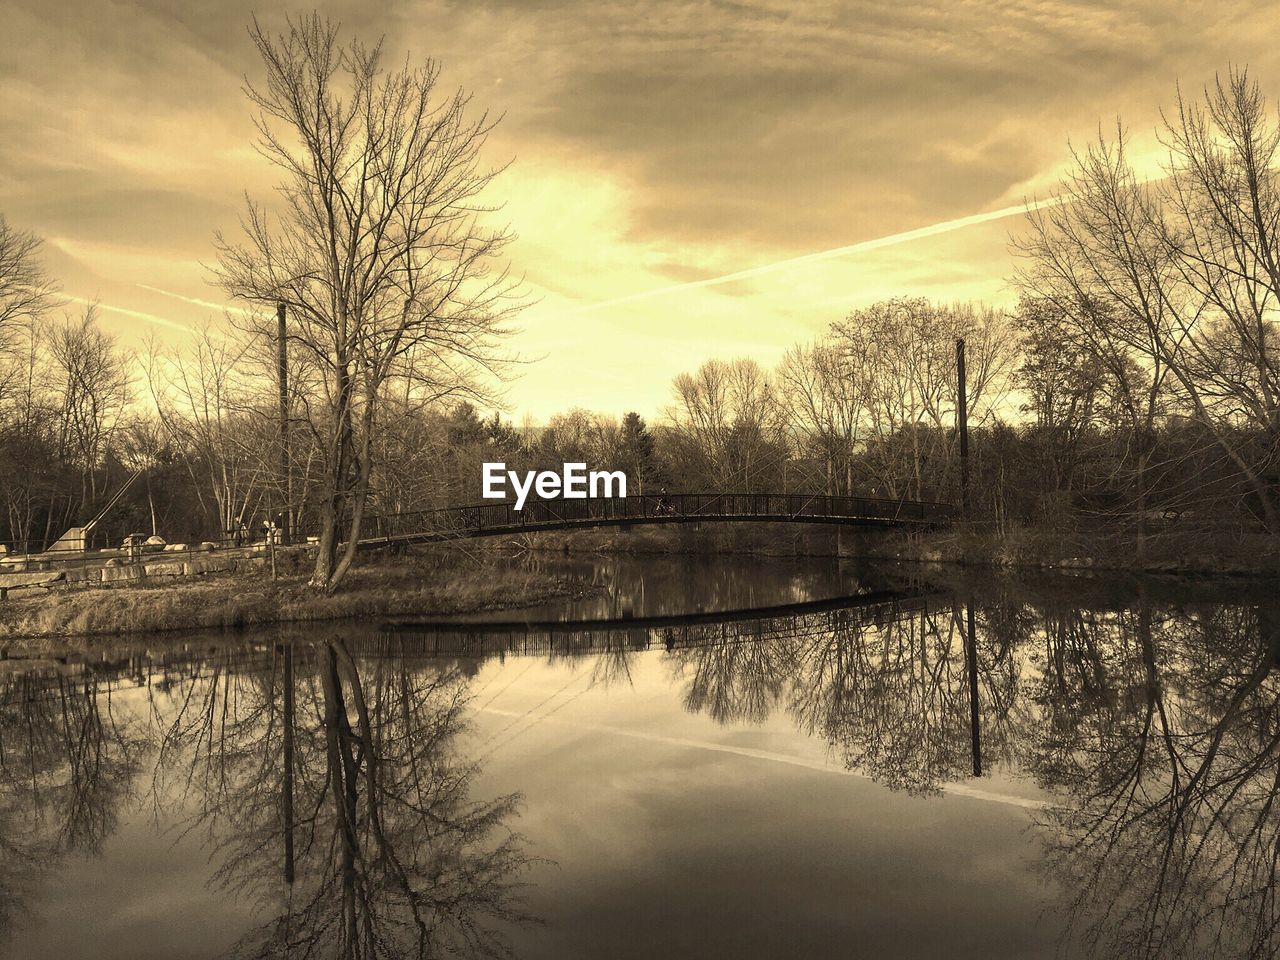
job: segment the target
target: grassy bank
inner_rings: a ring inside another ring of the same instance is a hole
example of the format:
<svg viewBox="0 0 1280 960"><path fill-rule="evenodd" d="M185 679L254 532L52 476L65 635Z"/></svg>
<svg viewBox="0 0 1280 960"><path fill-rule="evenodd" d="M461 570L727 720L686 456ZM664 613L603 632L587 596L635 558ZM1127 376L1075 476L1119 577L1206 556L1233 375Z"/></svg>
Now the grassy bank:
<svg viewBox="0 0 1280 960"><path fill-rule="evenodd" d="M320 596L306 585L307 573L302 569L284 570L275 582L261 569L168 582L75 590L0 603L0 640L119 635L178 630L240 628L273 623L295 623L381 615L423 615L456 614L529 605L549 600L583 595L591 589L566 578L500 563L496 554L471 555L449 550L431 550L399 556L372 557L354 570L335 596Z"/></svg>

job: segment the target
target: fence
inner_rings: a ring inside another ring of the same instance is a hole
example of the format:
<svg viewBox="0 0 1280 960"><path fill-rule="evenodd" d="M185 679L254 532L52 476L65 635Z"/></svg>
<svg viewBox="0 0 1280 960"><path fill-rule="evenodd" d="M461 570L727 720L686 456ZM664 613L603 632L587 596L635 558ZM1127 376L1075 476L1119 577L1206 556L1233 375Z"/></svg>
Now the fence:
<svg viewBox="0 0 1280 960"><path fill-rule="evenodd" d="M941 525L953 519L956 511L950 505L936 502L869 498L760 493L698 493L645 495L625 497L527 501L519 511L512 502L499 502L392 515L377 515L366 518L361 530L361 540L386 541L417 538L438 539L529 529L653 522L690 522L723 520L812 522L878 526Z"/></svg>

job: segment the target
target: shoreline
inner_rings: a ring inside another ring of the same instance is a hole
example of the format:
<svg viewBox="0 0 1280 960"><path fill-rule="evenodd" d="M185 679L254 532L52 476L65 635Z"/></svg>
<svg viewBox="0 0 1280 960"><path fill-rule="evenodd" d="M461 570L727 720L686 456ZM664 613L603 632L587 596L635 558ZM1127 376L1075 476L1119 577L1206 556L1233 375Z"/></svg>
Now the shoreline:
<svg viewBox="0 0 1280 960"><path fill-rule="evenodd" d="M923 533L882 532L834 527L815 527L793 531L766 524L744 524L731 528L699 530L695 528L544 533L522 546L535 551L609 555L733 555L921 563L989 570L993 573L1050 572L1071 575L1094 573L1206 578L1275 580L1280 577L1280 541L1265 535L1253 535L1235 542L1182 532L1153 534L1148 540L1146 558L1138 559L1135 541L1122 538L1058 533L1046 529L1020 528L1001 533L975 527L960 527Z"/></svg>
<svg viewBox="0 0 1280 960"><path fill-rule="evenodd" d="M308 588L306 559L298 554L276 580L269 579L259 560L235 570L167 580L122 582L107 586L78 586L0 602L0 644L86 639L90 640L328 622L366 617L462 615L586 597L600 588L577 578L497 563L511 544L491 544L474 551L434 548L403 554L370 555L338 592L327 597ZM1267 554L1256 554L1252 566L1226 556L1216 562L1178 562L1166 556L1142 564L1118 562L1116 557L1031 559L999 553L1002 541L967 530L946 531L941 536L862 534L851 541L832 530L780 534L775 530L693 531L628 532L579 531L566 534L546 534L521 546L535 554L565 556L746 556L921 565L959 574L982 572L997 577L1040 576L1099 582L1116 575L1172 581L1270 582L1280 578L1280 565Z"/></svg>
<svg viewBox="0 0 1280 960"><path fill-rule="evenodd" d="M380 558L353 569L347 585L328 597L307 587L307 572L290 571L273 580L254 569L213 574L177 581L82 588L0 602L0 644L112 638L326 622L375 616L454 615L520 607L560 599L576 599L590 594L597 588L567 577L513 568L462 557L451 558L432 554Z"/></svg>

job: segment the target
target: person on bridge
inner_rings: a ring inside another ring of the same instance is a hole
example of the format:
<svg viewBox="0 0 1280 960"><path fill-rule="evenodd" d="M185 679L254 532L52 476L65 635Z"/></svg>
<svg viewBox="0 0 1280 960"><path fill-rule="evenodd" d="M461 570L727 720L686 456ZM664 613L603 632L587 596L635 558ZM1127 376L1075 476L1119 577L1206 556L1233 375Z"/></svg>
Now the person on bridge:
<svg viewBox="0 0 1280 960"><path fill-rule="evenodd" d="M673 512L669 500L667 499L665 487L661 487L658 492L656 507L656 514L660 516L669 514Z"/></svg>

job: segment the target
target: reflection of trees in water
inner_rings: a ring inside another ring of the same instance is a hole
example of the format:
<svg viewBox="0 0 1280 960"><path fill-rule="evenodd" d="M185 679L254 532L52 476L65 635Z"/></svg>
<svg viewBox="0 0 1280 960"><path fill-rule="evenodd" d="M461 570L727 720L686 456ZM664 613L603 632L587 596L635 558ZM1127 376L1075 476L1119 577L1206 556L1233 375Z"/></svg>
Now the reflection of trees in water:
<svg viewBox="0 0 1280 960"><path fill-rule="evenodd" d="M1082 618L1077 610L1045 618L1046 668L1040 695L1048 719L1028 761L1035 774L1060 800L1039 817L1046 849L1045 867L1066 890L1068 919L1080 939L1098 955L1157 957L1270 957L1277 953L1277 861L1280 856L1280 691L1273 673L1279 648L1265 611L1260 615L1247 608L1219 608L1192 615L1141 605L1107 617Z"/></svg>
<svg viewBox="0 0 1280 960"><path fill-rule="evenodd" d="M966 650L966 609L958 603L875 611L830 611L768 622L620 631L603 641L557 640L553 658L594 654L593 681L628 684L636 650L662 648L684 686L685 706L726 723L755 722L784 709L804 731L823 738L842 761L893 787L929 794L972 770L971 677L975 679L983 755L1008 771L1023 770L1044 787L1051 805L1035 815L1048 875L1062 891L1073 946L1094 957L1259 957L1275 955L1280 778L1280 615L1269 607L1150 604L1096 609L1065 603L1017 603L1006 597L976 607L976 643ZM457 753L469 682L478 662L406 661L395 647L353 659L346 643L338 640L279 647L249 658L210 656L151 683L150 714L123 720L100 678L26 674L0 681L0 918L8 925L40 873L68 851L95 851L112 830L132 782L160 808L188 811L186 826L216 854L218 882L269 910L269 921L239 944L238 955L392 956L475 955L502 949L494 929L520 915L518 878L528 861L506 826L515 798L476 802L469 797L475 768Z"/></svg>
<svg viewBox="0 0 1280 960"><path fill-rule="evenodd" d="M932 793L942 784L970 776L973 764L963 610L943 607L892 621L872 630L860 624L836 624L828 644L813 644L805 651L788 706L802 728L822 735L849 768L857 768L890 787ZM990 694L1007 676L987 663L979 663L980 688L987 689L986 705L1008 698ZM1003 725L1003 717L991 715L985 721L988 754Z"/></svg>
<svg viewBox="0 0 1280 960"><path fill-rule="evenodd" d="M701 628L703 645L679 651L675 656L689 678L684 701L687 709L693 712L705 712L720 723L762 722L772 711L792 669L794 649L785 639L786 635L773 635L763 639L741 638L730 624Z"/></svg>
<svg viewBox="0 0 1280 960"><path fill-rule="evenodd" d="M603 643L597 646L592 665L591 684L605 687L622 684L630 686L632 682L632 662L635 654L647 646L648 632L642 631L614 631L609 633Z"/></svg>
<svg viewBox="0 0 1280 960"><path fill-rule="evenodd" d="M596 595L580 604L582 616L629 616L631 611L645 610L650 613L743 609L838 595L856 582L864 587L905 586L912 582L911 575L896 571L890 576L873 568L857 568L855 579L853 566L817 565L797 561L793 566L776 557L766 566L747 556L719 555L712 564L706 555L668 554L660 567L643 558L585 554L561 555L548 551L531 551L520 558L524 568L547 575L567 577L574 582L596 586Z"/></svg>
<svg viewBox="0 0 1280 960"><path fill-rule="evenodd" d="M1129 610L1090 610L1068 605L995 605L979 609L975 656L982 751L1031 774L1049 795L1049 805L1036 816L1048 874L1064 892L1068 926L1086 955L1101 957L1270 957L1280 952L1276 898L1280 844L1280 611L1239 606L1157 607L1141 599ZM963 612L959 607L910 613L875 624L839 611L796 620L792 627L744 640L724 626L669 653L686 685L686 705L722 721L763 720L775 709L786 709L802 729L824 738L848 765L893 788L925 793L968 776L972 759Z"/></svg>
<svg viewBox="0 0 1280 960"><path fill-rule="evenodd" d="M504 826L517 807L514 795L477 803L469 795L475 767L458 757L454 743L463 726L468 679L454 668L412 668L400 659L357 664L342 640L300 650L279 648L268 670L254 675L215 676L180 692L162 735L162 767L196 805L190 828L202 830L222 859L216 879L227 888L272 906L273 919L243 940L234 952L241 956L432 957L446 955L480 956L503 952L500 923L522 920L517 875L528 863L521 840Z"/></svg>
<svg viewBox="0 0 1280 960"><path fill-rule="evenodd" d="M203 841L217 866L214 882L266 910L270 919L238 943L235 956L395 957L484 956L506 953L501 926L526 920L520 905L520 875L529 862L521 839L508 828L518 797L476 801L469 796L477 768L457 753L470 678L463 668L391 658L356 662L341 639L313 645L283 646L264 656L230 652L162 672L129 710L114 711L111 681L29 673L0 681L0 928L9 929L23 907L22 898L65 853L96 852L115 829L125 802L152 807L157 817L180 816L180 830Z"/></svg>
<svg viewBox="0 0 1280 960"><path fill-rule="evenodd" d="M0 684L0 931L8 933L24 908L24 899L44 875L71 853L97 853L117 824L119 811L144 752L145 743L137 725L117 717L94 675L79 677L33 673L7 676Z"/></svg>
<svg viewBox="0 0 1280 960"><path fill-rule="evenodd" d="M720 625L670 654L679 675L687 680L685 702L688 709L705 712L719 722L762 721L776 708L786 709L804 732L824 738L847 767L861 770L886 785L916 792L934 792L944 783L970 776L974 764L963 614L961 607L940 606L919 611L900 611L870 622L860 611L833 611L796 618L787 629L739 636L736 625ZM978 673L985 750L1004 742L1016 678L1015 662L1006 650L995 655L987 648L978 651Z"/></svg>

